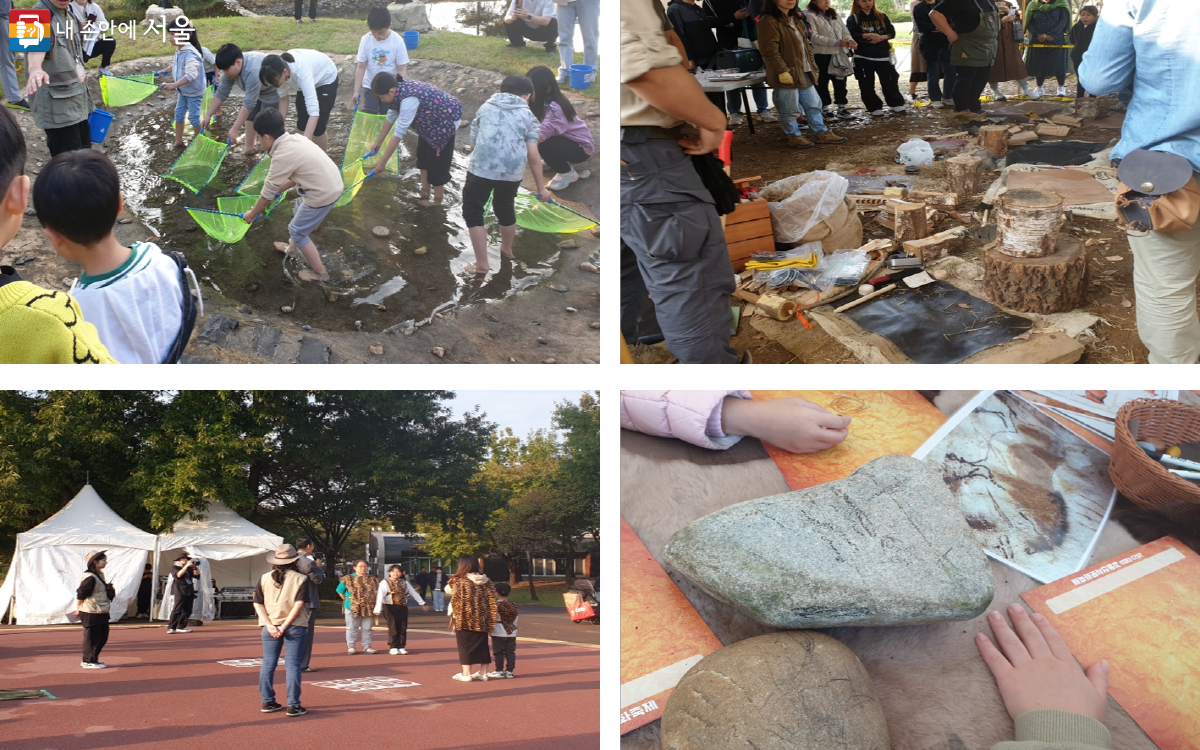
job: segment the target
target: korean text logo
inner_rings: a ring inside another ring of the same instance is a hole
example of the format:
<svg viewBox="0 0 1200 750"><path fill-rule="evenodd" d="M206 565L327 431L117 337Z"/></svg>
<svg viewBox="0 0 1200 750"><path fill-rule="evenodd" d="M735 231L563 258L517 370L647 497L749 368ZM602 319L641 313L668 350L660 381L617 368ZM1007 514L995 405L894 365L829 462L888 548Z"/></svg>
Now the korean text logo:
<svg viewBox="0 0 1200 750"><path fill-rule="evenodd" d="M8 27L9 49L15 52L46 52L50 50L52 38L50 29L51 17L50 11L45 9L14 9L9 12Z"/></svg>

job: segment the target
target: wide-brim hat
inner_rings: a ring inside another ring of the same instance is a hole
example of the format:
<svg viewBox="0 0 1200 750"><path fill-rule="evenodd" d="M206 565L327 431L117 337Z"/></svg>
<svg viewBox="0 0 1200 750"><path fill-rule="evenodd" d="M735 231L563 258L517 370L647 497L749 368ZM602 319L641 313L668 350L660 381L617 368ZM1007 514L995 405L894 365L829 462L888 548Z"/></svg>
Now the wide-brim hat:
<svg viewBox="0 0 1200 750"><path fill-rule="evenodd" d="M85 564L91 564L97 557L106 556L107 550L92 550L87 553L85 557Z"/></svg>
<svg viewBox="0 0 1200 750"><path fill-rule="evenodd" d="M299 559L299 554L294 546L290 544L284 544L278 546L275 552L267 555L267 563L274 565L286 565L294 562Z"/></svg>

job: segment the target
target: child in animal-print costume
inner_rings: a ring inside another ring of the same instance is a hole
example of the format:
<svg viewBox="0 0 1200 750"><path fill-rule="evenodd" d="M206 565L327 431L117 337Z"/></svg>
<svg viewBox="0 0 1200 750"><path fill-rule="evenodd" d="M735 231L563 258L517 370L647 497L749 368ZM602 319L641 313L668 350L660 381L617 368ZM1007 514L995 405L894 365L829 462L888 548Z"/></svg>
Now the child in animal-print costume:
<svg viewBox="0 0 1200 750"><path fill-rule="evenodd" d="M492 642L495 670L487 675L490 679L515 677L513 670L515 666L515 649L519 611L517 605L507 599L512 587L505 581L494 585L496 593L497 620L492 633Z"/></svg>

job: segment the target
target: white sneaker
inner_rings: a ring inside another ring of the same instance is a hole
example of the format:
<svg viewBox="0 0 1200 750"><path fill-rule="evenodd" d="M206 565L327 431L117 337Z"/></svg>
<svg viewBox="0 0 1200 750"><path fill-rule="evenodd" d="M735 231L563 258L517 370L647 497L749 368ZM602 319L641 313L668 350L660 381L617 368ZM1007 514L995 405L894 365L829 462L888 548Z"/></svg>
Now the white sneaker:
<svg viewBox="0 0 1200 750"><path fill-rule="evenodd" d="M399 655L400 651L401 650L393 648L389 650L389 655Z"/></svg>
<svg viewBox="0 0 1200 750"><path fill-rule="evenodd" d="M1007 97L1003 93L995 92L994 97L994 101L999 102L1007 101Z"/></svg>
<svg viewBox="0 0 1200 750"><path fill-rule="evenodd" d="M84 663L83 667L87 669L102 669L107 668L107 665L102 662L95 663Z"/></svg>
<svg viewBox="0 0 1200 750"><path fill-rule="evenodd" d="M477 672L470 676L472 680L481 681L486 681L489 679L487 673Z"/></svg>
<svg viewBox="0 0 1200 750"><path fill-rule="evenodd" d="M406 649L401 648L401 649L396 650L399 655L408 655L408 653Z"/></svg>
<svg viewBox="0 0 1200 750"><path fill-rule="evenodd" d="M1035 100L1041 98L1044 93L1042 87L1035 87L1029 94L1029 98Z"/></svg>
<svg viewBox="0 0 1200 750"><path fill-rule="evenodd" d="M899 106L894 106L889 108L893 112L898 113L906 111L907 107L904 105Z"/></svg>
<svg viewBox="0 0 1200 750"><path fill-rule="evenodd" d="M759 112L759 117L761 121L765 122L774 123L779 121L778 116L774 113L769 110Z"/></svg>
<svg viewBox="0 0 1200 750"><path fill-rule="evenodd" d="M168 634L172 634L176 633L176 630L174 629L167 629L166 633Z"/></svg>
<svg viewBox="0 0 1200 750"><path fill-rule="evenodd" d="M104 76L110 76L112 75L111 71L109 67L100 67L100 74Z"/></svg>
<svg viewBox="0 0 1200 750"><path fill-rule="evenodd" d="M474 677L472 676L465 675L459 672L452 675L452 679L456 681L469 682L474 680Z"/></svg>
<svg viewBox="0 0 1200 750"><path fill-rule="evenodd" d="M378 652L374 649L371 648L367 648L363 650L365 654L375 654Z"/></svg>
<svg viewBox="0 0 1200 750"><path fill-rule="evenodd" d="M568 172L559 174L549 182L547 186L550 190L559 191L564 189L575 181L579 179L579 175L572 167Z"/></svg>
<svg viewBox="0 0 1200 750"><path fill-rule="evenodd" d="M506 673L502 671L491 671L486 674L487 679L500 679L504 678Z"/></svg>
<svg viewBox="0 0 1200 750"><path fill-rule="evenodd" d="M565 84L569 82L569 73L564 71L560 69L556 81L560 84Z"/></svg>
<svg viewBox="0 0 1200 750"><path fill-rule="evenodd" d="M931 103L931 107L936 109L940 109L945 106L943 101L939 100Z"/></svg>
<svg viewBox="0 0 1200 750"><path fill-rule="evenodd" d="M872 116L877 117L881 117L885 115L885 110L879 109L868 113Z"/></svg>
<svg viewBox="0 0 1200 750"><path fill-rule="evenodd" d="M744 124L744 119L742 113L730 113L728 116L728 125L733 126L739 126Z"/></svg>
<svg viewBox="0 0 1200 750"><path fill-rule="evenodd" d="M591 174L590 170L580 170L578 173L580 179L587 179L591 177ZM435 612L443 612L444 610L435 610Z"/></svg>
<svg viewBox="0 0 1200 750"><path fill-rule="evenodd" d="M179 633L189 633L194 632L190 629L186 628L181 628L183 629L178 629L174 632Z"/></svg>
<svg viewBox="0 0 1200 750"><path fill-rule="evenodd" d="M352 655L356 654L356 651L352 648L351 648L347 650L347 655Z"/></svg>
<svg viewBox="0 0 1200 750"><path fill-rule="evenodd" d="M1057 90L1057 97L1067 97L1067 91L1065 87L1060 86Z"/></svg>

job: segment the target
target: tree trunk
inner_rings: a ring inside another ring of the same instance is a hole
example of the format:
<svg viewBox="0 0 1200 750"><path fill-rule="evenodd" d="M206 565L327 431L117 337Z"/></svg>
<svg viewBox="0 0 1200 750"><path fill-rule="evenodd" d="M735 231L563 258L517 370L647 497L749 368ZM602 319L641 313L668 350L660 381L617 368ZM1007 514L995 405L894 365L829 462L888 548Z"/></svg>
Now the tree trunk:
<svg viewBox="0 0 1200 750"><path fill-rule="evenodd" d="M923 239L929 235L928 225L926 215L926 205L922 203L900 203L895 206L894 213L895 223L894 242L893 247L899 249L905 241Z"/></svg>
<svg viewBox="0 0 1200 750"><path fill-rule="evenodd" d="M980 190L982 179L982 158L963 154L946 160L950 191L964 197L977 194Z"/></svg>
<svg viewBox="0 0 1200 750"><path fill-rule="evenodd" d="M986 125L979 128L980 145L989 151L998 159L1005 155L1007 149L1008 129L1008 125Z"/></svg>
<svg viewBox="0 0 1200 750"><path fill-rule="evenodd" d="M1055 252L1055 243L1064 220L1062 206L1064 201L1059 195L1047 191L1028 189L1007 190L997 201L996 210L999 251L1013 257L1043 257Z"/></svg>
<svg viewBox="0 0 1200 750"><path fill-rule="evenodd" d="M527 551L528 577L528 583L529 593L531 601L538 601L538 597L534 580L532 557L532 550Z"/></svg>
<svg viewBox="0 0 1200 750"><path fill-rule="evenodd" d="M509 572L509 583L514 586L520 582L520 567L519 560L515 560L506 556L505 559Z"/></svg>
<svg viewBox="0 0 1200 750"><path fill-rule="evenodd" d="M1084 303L1087 290L1088 254L1082 243L1065 234L1058 236L1055 251L1050 255L1039 257L1013 257L999 252L999 247L989 250L984 257L985 268L984 287L987 297L995 304L1018 311L1045 314L1074 310Z"/></svg>

